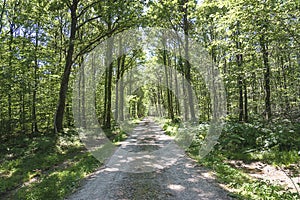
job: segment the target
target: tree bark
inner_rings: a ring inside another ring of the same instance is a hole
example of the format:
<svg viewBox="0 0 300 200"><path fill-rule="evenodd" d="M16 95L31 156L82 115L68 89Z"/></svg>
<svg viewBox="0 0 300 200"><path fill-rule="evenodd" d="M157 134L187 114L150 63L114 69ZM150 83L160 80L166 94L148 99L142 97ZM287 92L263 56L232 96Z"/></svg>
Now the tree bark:
<svg viewBox="0 0 300 200"><path fill-rule="evenodd" d="M269 63L269 59L268 46L265 40L265 36L263 34L260 39L260 43L262 50L263 61L265 72L264 71L265 91L265 119L268 120L271 118L271 95L270 80L270 76L271 72Z"/></svg>
<svg viewBox="0 0 300 200"><path fill-rule="evenodd" d="M14 25L11 21L10 28L10 33L9 50L9 59L8 63L9 67L9 71L8 75L10 84L12 81L12 76L11 78L12 73L13 65L12 67L13 52L12 43L13 45L14 31ZM8 93L8 118L7 129L9 133L12 129L12 97L11 90L9 90Z"/></svg>
<svg viewBox="0 0 300 200"><path fill-rule="evenodd" d="M124 119L124 77L125 67L125 63L126 55L122 55L121 70L122 75L121 73L120 84L120 100L119 111L120 109L119 117L122 122Z"/></svg>
<svg viewBox="0 0 300 200"><path fill-rule="evenodd" d="M113 37L111 37L107 39L107 52L106 57L107 61L106 62L106 66L108 67L107 74L107 102L106 111L105 124L105 128L111 128L111 105L112 95L111 97L112 91L112 81L113 65L112 61L113 47L113 41L114 43Z"/></svg>
<svg viewBox="0 0 300 200"><path fill-rule="evenodd" d="M174 79L175 77L175 95L176 111L176 115L179 116L180 116L180 110L179 101L178 99L180 95L179 92L178 79L177 75L179 74L177 72L176 74L177 65L177 61L176 56L174 61L175 65L175 72L174 77L175 75Z"/></svg>
<svg viewBox="0 0 300 200"><path fill-rule="evenodd" d="M248 98L247 85L245 79L244 81L244 85L243 83L244 87L244 122L248 122Z"/></svg>
<svg viewBox="0 0 300 200"><path fill-rule="evenodd" d="M243 86L244 80L242 76L243 72L243 67L242 69L243 63L243 55L239 52L238 53L236 56L237 68L239 75L238 73L237 87L238 85L239 95L239 120L241 123L244 119L244 111L243 90ZM241 42L239 41L240 31L240 23L241 22L237 21L236 28L237 28L236 35L236 47L238 51L242 51L241 50L242 45Z"/></svg>
<svg viewBox="0 0 300 200"><path fill-rule="evenodd" d="M3 3L1 12L0 17L0 35L2 33L3 23L3 17L5 10L6 4L6 0L4 0Z"/></svg>
<svg viewBox="0 0 300 200"><path fill-rule="evenodd" d="M172 120L174 119L174 115L172 109L172 105L170 93L169 79L167 56L166 44L166 40L167 39L163 38L163 48L164 46L163 53L163 61L165 72L165 80L167 96L167 103L168 113L168 117Z"/></svg>
<svg viewBox="0 0 300 200"><path fill-rule="evenodd" d="M116 84L115 82L116 86L115 93L116 93L115 106L115 116L114 116L116 121L118 121L119 117L119 90L121 89L119 89L121 72L122 58L123 57L122 54L122 39L120 36L119 41L119 54L117 66L117 70L116 75L117 73Z"/></svg>
<svg viewBox="0 0 300 200"><path fill-rule="evenodd" d="M35 34L35 59L34 72L33 77L34 75L34 84L32 100L32 132L34 133L38 132L38 128L36 112L36 108L37 92L38 82L37 84L38 77L37 73L38 67L38 60L37 56L38 46L38 39L39 41L38 35L39 31L37 27ZM39 25L40 24L36 25L39 26Z"/></svg>
<svg viewBox="0 0 300 200"><path fill-rule="evenodd" d="M238 80L239 97L239 121L242 122L243 120L244 115L243 104L243 81L241 77L241 75L239 75Z"/></svg>
<svg viewBox="0 0 300 200"><path fill-rule="evenodd" d="M183 18L184 28L184 34L185 34L184 38L185 42L184 44L185 62L185 77L188 84L187 83L188 95L189 108L190 110L191 120L193 121L196 119L194 107L193 96L191 84L191 67L189 61L189 31L188 12L188 0L185 0L184 6L184 14Z"/></svg>
<svg viewBox="0 0 300 200"><path fill-rule="evenodd" d="M85 65L83 63L83 57L81 62L82 68L82 73L81 71L82 75L81 84L82 84L81 89L82 87L81 96L78 98L82 99L82 106L80 112L81 112L80 116L82 116L81 121L80 123L83 128L86 128L86 109L85 107L86 101L85 97L86 99L85 90L86 92L85 75Z"/></svg>
<svg viewBox="0 0 300 200"><path fill-rule="evenodd" d="M67 53L65 66L61 81L60 87L58 104L55 116L54 129L56 133L59 132L63 131L63 122L65 106L67 93L68 89L70 73L71 73L71 69L73 62L74 44L76 36L77 17L77 13L78 0L73 0L73 2L71 6L70 5L71 17L71 25L69 43Z"/></svg>

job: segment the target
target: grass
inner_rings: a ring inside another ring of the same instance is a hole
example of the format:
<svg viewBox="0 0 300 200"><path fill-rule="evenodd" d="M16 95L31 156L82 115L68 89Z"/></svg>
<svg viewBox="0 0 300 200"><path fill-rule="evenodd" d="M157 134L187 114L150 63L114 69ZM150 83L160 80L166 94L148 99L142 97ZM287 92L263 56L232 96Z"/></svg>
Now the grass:
<svg viewBox="0 0 300 200"><path fill-rule="evenodd" d="M94 171L99 165L96 159L87 153L76 156L72 159L66 161L68 162L66 166L62 165L48 173L40 175L40 181L34 183L27 186L23 187L14 195L13 199L29 199L33 200L44 199L62 199L69 194L74 191L79 185L80 181L90 173Z"/></svg>
<svg viewBox="0 0 300 200"><path fill-rule="evenodd" d="M100 167L103 164L98 160L95 157L98 152L89 153L80 140L77 133L72 130L67 130L65 133L57 135L40 133L35 135L17 134L12 134L8 137L4 137L0 138L2 144L0 148L0 199L16 199L35 200L45 199L56 200L63 199L71 193L76 190L80 183L86 176ZM116 145L127 138L127 134L120 128L115 126L110 130L104 130L111 142ZM130 122L133 127L138 121ZM109 148L112 148L113 144L108 144ZM103 151L100 151L101 155L103 155Z"/></svg>
<svg viewBox="0 0 300 200"><path fill-rule="evenodd" d="M33 136L23 135L12 137L2 142L1 148L0 165L0 199L62 199L73 191L79 185L80 181L90 173L99 167L101 163L88 153L77 137L75 132L69 131L68 133L56 136L52 134L41 134Z"/></svg>

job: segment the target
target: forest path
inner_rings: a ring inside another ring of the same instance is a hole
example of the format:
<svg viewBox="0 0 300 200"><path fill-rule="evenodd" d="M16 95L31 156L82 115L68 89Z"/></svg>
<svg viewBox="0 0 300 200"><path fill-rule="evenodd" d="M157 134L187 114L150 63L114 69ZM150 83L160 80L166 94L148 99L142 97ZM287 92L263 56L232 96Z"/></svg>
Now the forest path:
<svg viewBox="0 0 300 200"><path fill-rule="evenodd" d="M195 161L186 156L183 150L176 145L171 137L165 135L162 129L150 119L146 118L136 127L126 141L122 142L121 146L117 149L104 168L98 171L87 180L83 186L68 198L70 200L104 200L121 199L125 200L142 199L170 199L183 200L218 199L222 200L231 199L226 191L220 188L215 181L209 174L209 171L197 165Z"/></svg>

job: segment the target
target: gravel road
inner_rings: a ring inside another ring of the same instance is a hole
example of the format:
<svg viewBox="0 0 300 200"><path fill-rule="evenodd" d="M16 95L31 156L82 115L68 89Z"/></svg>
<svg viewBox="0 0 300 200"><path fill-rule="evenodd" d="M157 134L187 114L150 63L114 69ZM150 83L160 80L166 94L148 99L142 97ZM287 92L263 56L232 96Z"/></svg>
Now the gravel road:
<svg viewBox="0 0 300 200"><path fill-rule="evenodd" d="M78 190L67 198L69 200L140 200L174 199L179 200L199 200L204 199L221 200L232 199L228 196L228 192L218 186L215 180L209 175L209 171L199 166L191 159L185 155L184 151L177 146L173 141L171 137L166 136L160 127L151 120L146 118L135 128L126 141L122 142L120 146L102 169L101 169L88 178Z"/></svg>

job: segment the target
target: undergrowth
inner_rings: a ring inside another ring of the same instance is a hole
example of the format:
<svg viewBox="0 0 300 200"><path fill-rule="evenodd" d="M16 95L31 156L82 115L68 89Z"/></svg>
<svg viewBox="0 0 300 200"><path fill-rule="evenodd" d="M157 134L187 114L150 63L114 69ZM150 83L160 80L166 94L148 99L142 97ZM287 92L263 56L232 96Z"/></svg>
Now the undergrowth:
<svg viewBox="0 0 300 200"><path fill-rule="evenodd" d="M69 131L61 135L47 134L37 134L33 136L23 135L12 137L7 141L3 142L1 146L0 165L0 199L56 199L62 199L73 191L79 184L82 179L102 164L89 154L80 141L75 131Z"/></svg>
<svg viewBox="0 0 300 200"><path fill-rule="evenodd" d="M231 122L227 122L219 139L214 151L203 159L199 159L199 150L201 146L209 128L209 124L200 124L195 133L194 138L190 146L186 150L191 157L198 160L199 164L209 168L214 172L218 181L230 189L232 196L238 199L252 199L254 200L261 199L265 200L300 199L300 194L287 191L283 187L269 183L270 182L254 179L241 170L233 167L225 162L227 160L242 160L249 163L255 161L259 161L278 166L288 166L292 164L300 164L298 152L300 137L299 124L294 124L284 119L282 123L271 123L265 124L257 122L256 124ZM179 125L167 120L163 120L164 124L163 127L169 135L176 135L178 130Z"/></svg>

